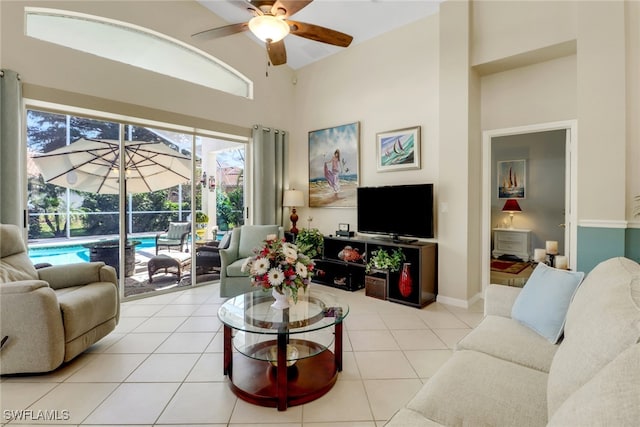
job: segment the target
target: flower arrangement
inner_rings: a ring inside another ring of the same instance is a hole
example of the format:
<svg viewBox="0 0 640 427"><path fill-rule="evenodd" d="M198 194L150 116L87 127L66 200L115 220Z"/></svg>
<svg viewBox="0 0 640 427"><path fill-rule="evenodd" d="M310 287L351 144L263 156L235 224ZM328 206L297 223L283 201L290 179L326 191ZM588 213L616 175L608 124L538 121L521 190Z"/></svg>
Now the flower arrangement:
<svg viewBox="0 0 640 427"><path fill-rule="evenodd" d="M261 287L265 290L274 290L283 295L286 289L290 290L294 301L297 302L299 287L305 290L310 283L314 267L313 261L299 250L295 244L287 242L283 239L278 239L274 236L268 236L262 248L254 249L256 255L247 259L242 267L242 271L248 271L250 275L252 286Z"/></svg>

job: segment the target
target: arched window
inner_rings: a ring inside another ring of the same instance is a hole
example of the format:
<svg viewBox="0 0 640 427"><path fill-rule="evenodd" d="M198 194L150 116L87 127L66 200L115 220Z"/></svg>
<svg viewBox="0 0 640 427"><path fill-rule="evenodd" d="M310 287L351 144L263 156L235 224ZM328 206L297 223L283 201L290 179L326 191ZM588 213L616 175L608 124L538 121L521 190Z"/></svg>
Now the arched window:
<svg viewBox="0 0 640 427"><path fill-rule="evenodd" d="M32 37L123 63L250 99L253 99L253 84L251 80L228 65L209 54L183 42L152 30L128 23L102 17L69 11L45 8L25 7L26 34Z"/></svg>

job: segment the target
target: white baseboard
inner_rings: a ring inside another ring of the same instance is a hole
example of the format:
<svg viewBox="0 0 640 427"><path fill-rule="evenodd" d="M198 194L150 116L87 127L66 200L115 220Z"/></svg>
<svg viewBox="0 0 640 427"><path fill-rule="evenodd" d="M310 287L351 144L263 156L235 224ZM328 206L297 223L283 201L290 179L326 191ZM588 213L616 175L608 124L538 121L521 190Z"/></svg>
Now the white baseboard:
<svg viewBox="0 0 640 427"><path fill-rule="evenodd" d="M478 293L472 297L468 300L453 298L440 295L437 295L436 301L444 304L467 309L478 301L483 298L482 293Z"/></svg>

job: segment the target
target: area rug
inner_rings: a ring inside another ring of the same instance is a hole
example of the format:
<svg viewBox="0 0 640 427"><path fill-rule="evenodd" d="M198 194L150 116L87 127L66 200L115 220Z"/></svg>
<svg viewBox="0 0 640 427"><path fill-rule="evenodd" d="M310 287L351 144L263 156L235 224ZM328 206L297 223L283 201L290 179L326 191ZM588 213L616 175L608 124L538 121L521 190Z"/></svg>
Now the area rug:
<svg viewBox="0 0 640 427"><path fill-rule="evenodd" d="M504 260L491 260L491 271L499 272L503 273L512 274L518 274L526 268L530 264L526 262L520 262Z"/></svg>

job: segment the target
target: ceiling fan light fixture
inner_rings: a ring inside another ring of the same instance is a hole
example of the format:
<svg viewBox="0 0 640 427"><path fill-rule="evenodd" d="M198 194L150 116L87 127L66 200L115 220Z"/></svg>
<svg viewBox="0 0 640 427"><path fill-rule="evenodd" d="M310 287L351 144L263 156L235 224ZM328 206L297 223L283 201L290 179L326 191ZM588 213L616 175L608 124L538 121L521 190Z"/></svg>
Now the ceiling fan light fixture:
<svg viewBox="0 0 640 427"><path fill-rule="evenodd" d="M249 28L253 34L261 40L265 42L269 41L274 43L283 39L290 31L289 25L283 20L272 15L260 15L252 18L248 23Z"/></svg>

